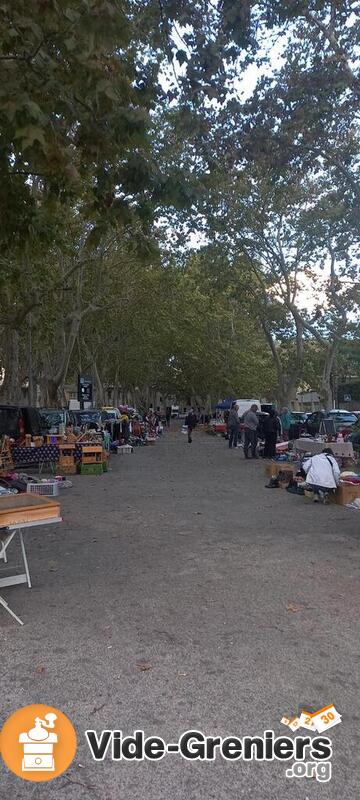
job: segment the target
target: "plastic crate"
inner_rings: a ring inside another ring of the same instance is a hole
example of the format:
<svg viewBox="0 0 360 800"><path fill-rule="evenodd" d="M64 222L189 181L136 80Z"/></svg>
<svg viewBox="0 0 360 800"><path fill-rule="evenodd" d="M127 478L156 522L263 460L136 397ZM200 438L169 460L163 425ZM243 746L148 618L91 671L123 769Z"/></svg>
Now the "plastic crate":
<svg viewBox="0 0 360 800"><path fill-rule="evenodd" d="M117 454L120 455L128 455L132 453L133 451L133 449L131 445L123 445L117 447Z"/></svg>
<svg viewBox="0 0 360 800"><path fill-rule="evenodd" d="M99 475L103 474L103 464L101 461L100 463L86 464L80 464L80 474L85 475Z"/></svg>
<svg viewBox="0 0 360 800"><path fill-rule="evenodd" d="M59 486L58 481L44 481L42 482L31 482L27 484L27 493L31 494L35 494L41 496L58 496L59 492Z"/></svg>

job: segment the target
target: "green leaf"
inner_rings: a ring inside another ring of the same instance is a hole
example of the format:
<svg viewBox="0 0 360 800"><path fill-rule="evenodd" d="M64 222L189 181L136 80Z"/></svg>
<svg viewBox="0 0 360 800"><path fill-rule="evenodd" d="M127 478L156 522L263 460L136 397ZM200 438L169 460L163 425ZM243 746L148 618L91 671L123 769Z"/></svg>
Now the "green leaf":
<svg viewBox="0 0 360 800"><path fill-rule="evenodd" d="M33 146L35 141L37 141L45 148L46 143L43 129L36 126L29 125L21 128L16 129L15 134L15 139L21 139L22 141L23 147L29 147Z"/></svg>
<svg viewBox="0 0 360 800"><path fill-rule="evenodd" d="M73 51L77 46L77 41L75 37L70 37L66 39L65 38L64 43L66 47L69 51Z"/></svg>
<svg viewBox="0 0 360 800"><path fill-rule="evenodd" d="M186 51L182 50L184 49L179 49L176 54L176 58L180 66L184 63L188 61L188 57Z"/></svg>

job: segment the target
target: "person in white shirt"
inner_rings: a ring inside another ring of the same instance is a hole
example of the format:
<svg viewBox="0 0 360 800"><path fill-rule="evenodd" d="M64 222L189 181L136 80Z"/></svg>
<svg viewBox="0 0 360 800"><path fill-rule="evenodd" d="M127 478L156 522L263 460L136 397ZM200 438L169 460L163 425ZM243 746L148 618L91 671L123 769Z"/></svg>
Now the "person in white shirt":
<svg viewBox="0 0 360 800"><path fill-rule="evenodd" d="M306 483L314 492L314 501L317 502L320 500L327 502L329 493L333 493L339 484L340 470L331 448L325 448L322 453L316 455L305 461L301 466L306 474Z"/></svg>

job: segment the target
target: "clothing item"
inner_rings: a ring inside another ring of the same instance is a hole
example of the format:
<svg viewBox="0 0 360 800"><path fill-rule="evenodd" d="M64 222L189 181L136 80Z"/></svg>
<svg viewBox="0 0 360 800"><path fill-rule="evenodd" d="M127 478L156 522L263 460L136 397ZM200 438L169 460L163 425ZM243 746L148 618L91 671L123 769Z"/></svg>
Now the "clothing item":
<svg viewBox="0 0 360 800"><path fill-rule="evenodd" d="M234 427L230 428L229 429L229 448L231 449L232 447L236 448L237 447L238 435L238 430Z"/></svg>
<svg viewBox="0 0 360 800"><path fill-rule="evenodd" d="M275 458L276 452L277 432L266 432L265 435L264 454L264 458Z"/></svg>
<svg viewBox="0 0 360 800"><path fill-rule="evenodd" d="M280 433L280 425L279 418L275 415L270 415L264 418L263 424L263 428L265 436L269 434L275 434L276 437L279 431Z"/></svg>
<svg viewBox="0 0 360 800"><path fill-rule="evenodd" d="M256 431L258 427L259 423L259 421L256 413L250 410L245 413L244 418L244 423L245 429L247 428L253 431Z"/></svg>
<svg viewBox="0 0 360 800"><path fill-rule="evenodd" d="M339 483L340 471L338 464L333 455L322 453L314 456L303 463L303 468L306 474L306 480L307 484L314 485L326 490L330 488L332 489L336 488Z"/></svg>
<svg viewBox="0 0 360 800"><path fill-rule="evenodd" d="M288 432L292 423L292 417L290 412L289 411L285 413L284 413L280 416L282 428L284 432Z"/></svg>
<svg viewBox="0 0 360 800"><path fill-rule="evenodd" d="M238 413L235 409L231 409L228 419L227 423L229 430L232 429L239 430L240 422L239 418Z"/></svg>
<svg viewBox="0 0 360 800"><path fill-rule="evenodd" d="M247 459L249 457L248 452L250 447L252 456L254 458L256 457L257 435L256 430L253 430L248 427L245 427L244 455Z"/></svg>
<svg viewBox="0 0 360 800"><path fill-rule="evenodd" d="M196 414L193 412L189 412L186 418L185 423L187 427L193 429L196 427L197 419Z"/></svg>

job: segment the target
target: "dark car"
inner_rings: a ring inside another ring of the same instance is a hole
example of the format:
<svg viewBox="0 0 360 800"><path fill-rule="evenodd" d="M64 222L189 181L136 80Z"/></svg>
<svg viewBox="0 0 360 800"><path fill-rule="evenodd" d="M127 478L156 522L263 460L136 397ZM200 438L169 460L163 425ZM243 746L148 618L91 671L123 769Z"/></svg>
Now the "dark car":
<svg viewBox="0 0 360 800"><path fill-rule="evenodd" d="M302 412L291 411L291 418L292 424L304 424L306 420L306 415Z"/></svg>
<svg viewBox="0 0 360 800"><path fill-rule="evenodd" d="M29 406L5 405L0 405L0 435L6 435L17 440L20 437L22 432L35 436L41 435L42 426L39 411L37 408Z"/></svg>
<svg viewBox="0 0 360 800"><path fill-rule="evenodd" d="M319 433L321 422L325 419L332 419L334 422L336 432L344 430L350 432L358 420L354 413L343 410L334 409L328 412L322 411L313 412L306 420L306 430L311 436L315 436Z"/></svg>
<svg viewBox="0 0 360 800"><path fill-rule="evenodd" d="M262 403L260 407L262 413L269 414L272 409L275 409L275 405L272 403Z"/></svg>

